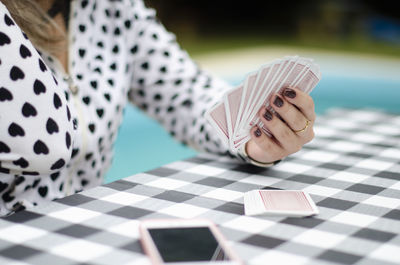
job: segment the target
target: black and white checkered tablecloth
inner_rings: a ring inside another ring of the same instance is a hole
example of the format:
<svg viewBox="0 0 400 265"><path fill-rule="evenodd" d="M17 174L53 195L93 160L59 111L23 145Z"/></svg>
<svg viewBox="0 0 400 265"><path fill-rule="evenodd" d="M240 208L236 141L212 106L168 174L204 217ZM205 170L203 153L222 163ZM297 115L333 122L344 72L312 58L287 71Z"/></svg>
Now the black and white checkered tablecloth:
<svg viewBox="0 0 400 265"><path fill-rule="evenodd" d="M316 125L316 138L299 152L270 169L261 169L235 163L229 159L204 155L166 165L160 168L99 187L0 220L0 264L150 264L140 246L137 227L140 220L150 218L206 218L215 222L240 256L248 264L380 264L400 264L400 117L375 111L359 110L334 110L319 118ZM243 215L243 193L255 189L299 189L309 192L319 208L320 214L314 217L302 218L272 217L249 217Z"/></svg>

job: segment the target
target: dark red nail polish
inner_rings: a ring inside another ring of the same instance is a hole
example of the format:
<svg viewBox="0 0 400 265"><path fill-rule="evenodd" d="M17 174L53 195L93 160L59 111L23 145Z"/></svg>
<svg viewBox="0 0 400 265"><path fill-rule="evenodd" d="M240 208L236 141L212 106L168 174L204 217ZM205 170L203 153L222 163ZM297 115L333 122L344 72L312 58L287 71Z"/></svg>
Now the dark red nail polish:
<svg viewBox="0 0 400 265"><path fill-rule="evenodd" d="M267 121L268 121L272 120L273 116L271 112L268 110L267 109L263 116Z"/></svg>
<svg viewBox="0 0 400 265"><path fill-rule="evenodd" d="M273 104L278 107L282 107L284 103L282 99L278 96L276 96L274 101Z"/></svg>
<svg viewBox="0 0 400 265"><path fill-rule="evenodd" d="M293 98L292 99L296 97L296 91L292 90L294 89L286 88L284 91L283 95L289 98Z"/></svg>
<svg viewBox="0 0 400 265"><path fill-rule="evenodd" d="M256 137L260 137L261 135L261 131L258 127L254 132L254 134Z"/></svg>

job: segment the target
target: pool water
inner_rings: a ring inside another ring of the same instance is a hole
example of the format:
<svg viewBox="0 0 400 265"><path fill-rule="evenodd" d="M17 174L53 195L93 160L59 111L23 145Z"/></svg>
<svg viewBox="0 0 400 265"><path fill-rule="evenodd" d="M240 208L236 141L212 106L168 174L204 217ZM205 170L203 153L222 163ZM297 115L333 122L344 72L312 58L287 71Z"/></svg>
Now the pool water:
<svg viewBox="0 0 400 265"><path fill-rule="evenodd" d="M400 80L392 79L370 78L354 78L342 76L329 75L323 77L311 94L315 102L316 112L321 114L328 109L334 107L359 108L370 108L379 109L394 113L400 113ZM399 77L400 75L400 68L399 70Z"/></svg>
<svg viewBox="0 0 400 265"><path fill-rule="evenodd" d="M126 108L123 124L120 129L117 141L115 147L115 153L113 165L106 176L106 182L114 181L137 173L146 171L177 160L181 160L195 155L196 151L179 143L175 140L155 121L149 118L139 110L131 105ZM321 114L330 108L335 107L360 108L370 108L379 109L394 113L400 113L400 79L395 79L367 77L352 77L340 75L329 74L325 75L311 94L315 102L317 114Z"/></svg>
<svg viewBox="0 0 400 265"><path fill-rule="evenodd" d="M175 140L159 123L145 115L141 110L129 104L125 110L124 118L118 136L115 146L115 153L113 163L105 178L106 183L113 181L141 172L146 171L174 161L194 156L196 153L193 149L186 146Z"/></svg>

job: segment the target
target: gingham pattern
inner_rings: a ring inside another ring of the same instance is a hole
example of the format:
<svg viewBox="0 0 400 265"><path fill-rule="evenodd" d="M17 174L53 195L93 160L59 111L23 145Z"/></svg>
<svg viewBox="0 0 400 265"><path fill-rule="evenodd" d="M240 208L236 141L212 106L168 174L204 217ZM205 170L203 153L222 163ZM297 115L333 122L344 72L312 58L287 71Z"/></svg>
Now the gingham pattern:
<svg viewBox="0 0 400 265"><path fill-rule="evenodd" d="M270 169L261 169L246 165L240 165L228 159L203 155L184 161L179 161L145 173L140 174L80 193L37 208L0 219L0 264L81 264L150 264L140 246L137 229L139 220L150 218L206 218L215 222L238 253L247 264L400 264L400 117L375 111L359 110L334 110L319 118L316 125L316 138L299 152ZM308 191L319 207L320 215L308 218L265 217L248 217L243 215L243 195L247 190L260 189L298 189Z"/></svg>

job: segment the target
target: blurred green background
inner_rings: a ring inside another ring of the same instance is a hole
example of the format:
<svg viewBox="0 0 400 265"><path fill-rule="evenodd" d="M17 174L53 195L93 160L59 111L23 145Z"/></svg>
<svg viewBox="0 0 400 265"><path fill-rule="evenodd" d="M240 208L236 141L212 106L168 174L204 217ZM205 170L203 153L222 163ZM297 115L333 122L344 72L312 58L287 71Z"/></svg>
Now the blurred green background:
<svg viewBox="0 0 400 265"><path fill-rule="evenodd" d="M321 66L322 80L311 94L315 101L317 114L321 114L329 108L337 107L378 109L400 114L400 16L397 1L342 1L317 0L295 1L262 1L248 0L244 2L223 1L147 0L145 5L155 8L162 24L177 36L177 40L202 67L234 84L241 82L245 74L256 69L262 64L276 58L294 54L313 58ZM195 151L177 142L154 121L134 107L130 106L125 109L125 116L115 148L114 162L106 177L106 182L112 181L195 155ZM141 139L139 142L132 139Z"/></svg>
<svg viewBox="0 0 400 265"><path fill-rule="evenodd" d="M224 0L214 1L207 0L199 1L171 0L148 0L144 2L149 6L156 9L160 20L168 29L176 34L181 45L192 54L205 53L212 51L264 45L286 45L314 48L322 48L332 50L351 51L380 54L400 57L400 14L397 1L373 0L361 1L357 0L347 1L342 0L264 1L249 0L244 2L237 2Z"/></svg>

